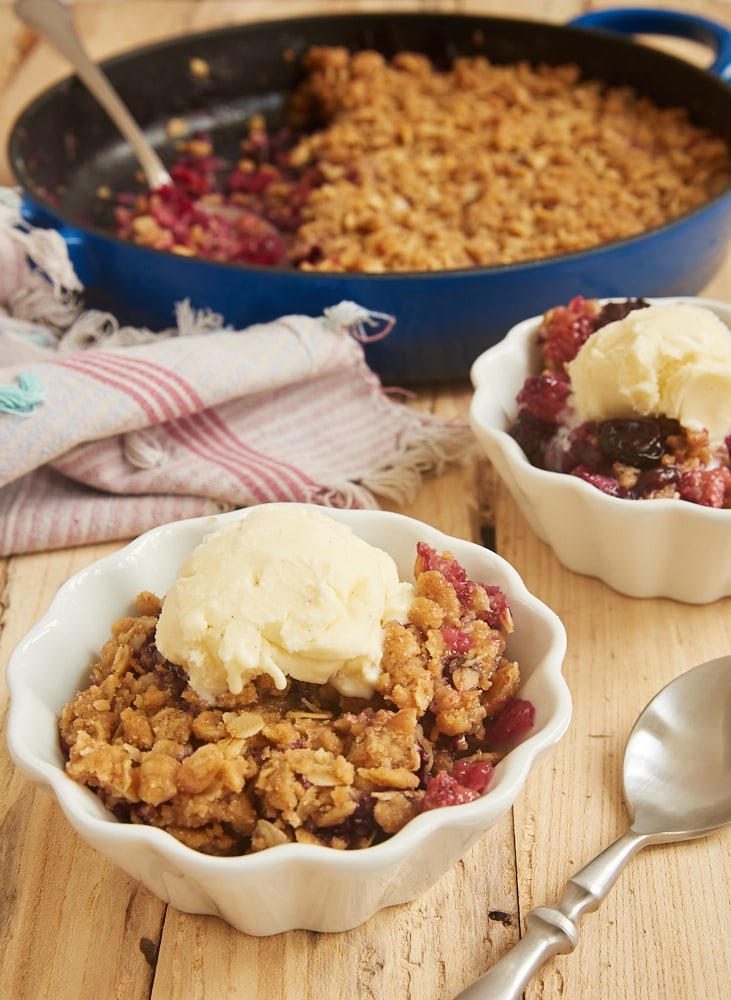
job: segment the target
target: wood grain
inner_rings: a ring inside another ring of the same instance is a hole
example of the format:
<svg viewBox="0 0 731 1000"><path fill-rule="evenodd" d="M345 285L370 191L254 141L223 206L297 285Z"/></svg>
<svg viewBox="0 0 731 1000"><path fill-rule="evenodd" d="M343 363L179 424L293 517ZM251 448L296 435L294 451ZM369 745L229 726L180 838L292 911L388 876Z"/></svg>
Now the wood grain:
<svg viewBox="0 0 731 1000"><path fill-rule="evenodd" d="M242 936L215 918L183 915L164 904L81 843L54 802L17 772L2 739L0 751L0 994L22 1000L218 1000L224 998L363 1000L449 1000L516 942L524 915L533 906L557 901L567 878L622 831L628 820L621 792L621 761L625 739L638 712L663 683L696 663L731 650L731 600L697 608L668 601L633 601L562 568L547 547L538 541L485 462L477 457L465 467L433 478L405 511L452 534L487 540L494 520L498 550L517 567L531 589L563 618L570 639L564 669L575 701L569 734L533 774L513 810L430 891L414 903L381 912L363 926L345 934L323 935L300 931L263 939ZM715 1000L727 996L731 954L731 830L702 841L641 852L597 913L583 918L578 951L551 961L527 989L527 1000L615 1000ZM256 19L382 7L383 3L295 0L86 0L76 5L78 28L97 59L169 35ZM0 665L46 607L58 586L72 573L115 547L111 544L0 561ZM68 71L62 60L16 21L8 4L0 4L0 142L3 150L13 118L30 98ZM564 21L590 4L564 0L415 2L389 6L503 14ZM448 419L467 419L470 394L468 385L423 388L410 404ZM706 292L722 300L731 297L731 258ZM731 4L699 0L693 7L731 25ZM0 717L5 721L8 692L0 678ZM0 183L11 182L3 152Z"/></svg>

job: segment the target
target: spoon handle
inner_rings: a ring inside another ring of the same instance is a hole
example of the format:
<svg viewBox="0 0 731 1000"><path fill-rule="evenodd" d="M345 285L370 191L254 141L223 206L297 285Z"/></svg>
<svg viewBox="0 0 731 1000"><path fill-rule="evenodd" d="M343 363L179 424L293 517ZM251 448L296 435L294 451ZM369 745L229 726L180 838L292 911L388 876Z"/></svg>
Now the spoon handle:
<svg viewBox="0 0 731 1000"><path fill-rule="evenodd" d="M154 188L171 183L170 175L104 73L89 57L76 32L70 6L57 0L16 0L14 7L15 14L53 45L71 64L92 94L104 108L134 151L143 170L149 186Z"/></svg>
<svg viewBox="0 0 731 1000"><path fill-rule="evenodd" d="M630 858L652 839L647 835L638 834L630 830L608 847L568 881L563 898L553 907L537 907L526 915L526 932L517 944L483 976L457 996L454 1000L518 1000L528 982L545 961L554 955L573 951L578 942L577 918L583 913L596 909L607 895Z"/></svg>

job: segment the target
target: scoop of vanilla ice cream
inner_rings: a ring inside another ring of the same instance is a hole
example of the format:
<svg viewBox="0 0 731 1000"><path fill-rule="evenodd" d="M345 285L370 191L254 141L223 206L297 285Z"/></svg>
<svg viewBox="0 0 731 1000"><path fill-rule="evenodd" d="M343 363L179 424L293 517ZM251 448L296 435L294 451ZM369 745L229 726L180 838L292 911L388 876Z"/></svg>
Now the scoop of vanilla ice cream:
<svg viewBox="0 0 731 1000"><path fill-rule="evenodd" d="M678 303L651 306L630 312L625 318L602 327L589 337L568 367L573 390L573 404L580 421L664 415L677 420L691 432L707 428L711 441L723 440L731 431L731 331L712 311L690 304Z"/></svg>
<svg viewBox="0 0 731 1000"><path fill-rule="evenodd" d="M163 603L155 640L162 655L186 670L192 688L208 702L227 692L239 693L247 682L261 674L269 674L281 690L289 677L318 684L330 681L343 695L369 697L381 672L383 625L390 619L404 622L415 592L411 583L399 581L397 567L390 555L362 540L346 525L315 510L284 504L274 504L255 509L247 516L208 535L187 559Z"/></svg>

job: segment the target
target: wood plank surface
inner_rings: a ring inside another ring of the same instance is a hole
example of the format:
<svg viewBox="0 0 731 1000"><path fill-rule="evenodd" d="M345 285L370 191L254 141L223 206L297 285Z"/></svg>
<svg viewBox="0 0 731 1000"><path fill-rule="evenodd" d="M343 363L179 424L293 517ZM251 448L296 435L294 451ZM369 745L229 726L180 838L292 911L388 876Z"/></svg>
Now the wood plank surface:
<svg viewBox="0 0 731 1000"><path fill-rule="evenodd" d="M538 541L484 460L477 458L467 466L432 479L404 511L451 533L481 541L495 532L497 550L517 567L529 588L559 613L570 637L564 670L574 698L574 717L568 734L531 777L512 811L421 899L383 912L352 932L328 935L299 931L263 939L243 936L216 918L182 914L167 906L79 841L50 795L33 787L12 765L3 737L0 749L0 996L25 1000L222 1000L226 998L365 1000L448 1000L482 973L516 941L528 909L558 900L568 877L624 830L628 821L621 790L621 763L625 739L640 709L665 682L696 663L731 651L731 599L696 608L669 601L634 601L562 568L548 548ZM527 1000L719 1000L728 996L731 965L731 830L698 842L647 849L635 858L599 911L582 919L579 949L549 962L525 991ZM290 0L84 0L76 5L78 27L94 57L103 57L147 41L202 28L314 12L382 8L385 3ZM0 560L0 668L67 576L117 546L99 546ZM4 148L13 118L31 97L67 72L64 62L15 20L9 3L0 5L0 184L11 183ZM590 5L568 0L415 2L390 5L391 8L481 12L563 21ZM467 384L420 389L412 405L449 419L466 419L471 393ZM717 299L731 299L731 257L706 291ZM693 7L731 26L731 4L699 0ZM0 673L0 720L4 727L8 695Z"/></svg>

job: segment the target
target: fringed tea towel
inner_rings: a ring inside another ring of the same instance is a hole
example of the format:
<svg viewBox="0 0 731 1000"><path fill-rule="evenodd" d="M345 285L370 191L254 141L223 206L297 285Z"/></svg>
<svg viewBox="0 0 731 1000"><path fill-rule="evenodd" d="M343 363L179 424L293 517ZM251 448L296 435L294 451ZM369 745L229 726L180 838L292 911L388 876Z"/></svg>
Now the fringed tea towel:
<svg viewBox="0 0 731 1000"><path fill-rule="evenodd" d="M192 311L184 301L177 309L177 328L160 334L119 326L111 315L79 310L80 288L60 236L22 226L13 205L0 206L0 413L0 556L131 537L163 522L271 501L303 501L339 507L377 507L379 497L402 503L414 497L425 475L466 459L472 449L469 428L411 410L386 392L368 367L358 338L384 319L352 303L338 303L322 317L293 315L238 331L222 328L220 317Z"/></svg>

